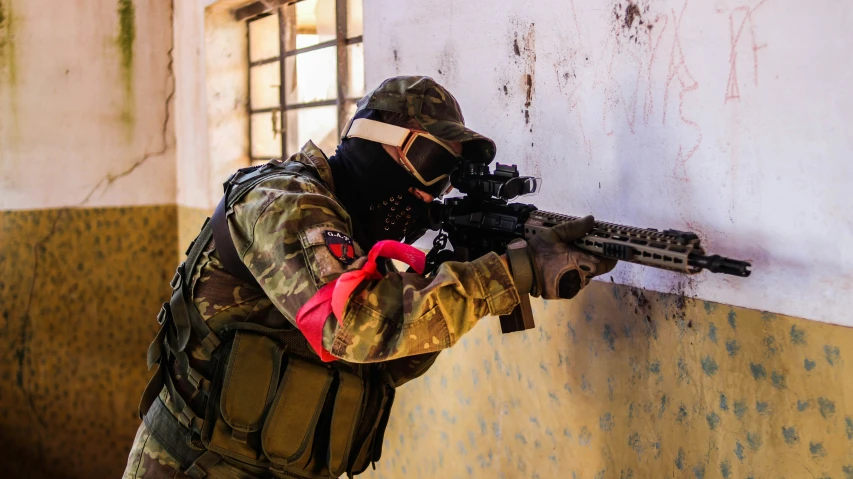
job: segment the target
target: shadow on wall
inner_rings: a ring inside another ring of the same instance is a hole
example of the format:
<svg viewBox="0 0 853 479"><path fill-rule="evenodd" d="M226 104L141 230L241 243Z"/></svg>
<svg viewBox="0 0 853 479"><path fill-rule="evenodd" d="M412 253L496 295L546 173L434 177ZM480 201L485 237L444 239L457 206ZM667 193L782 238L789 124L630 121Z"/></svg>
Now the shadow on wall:
<svg viewBox="0 0 853 479"><path fill-rule="evenodd" d="M383 458L371 478L449 477L628 478L684 477L688 478L853 477L853 382L842 380L853 375L853 368L842 352L853 350L853 329L686 298L676 294L662 294L596 282L572 302L535 302L537 330L501 336L498 321L489 317L453 349L443 353L428 375L401 388L383 447Z"/></svg>

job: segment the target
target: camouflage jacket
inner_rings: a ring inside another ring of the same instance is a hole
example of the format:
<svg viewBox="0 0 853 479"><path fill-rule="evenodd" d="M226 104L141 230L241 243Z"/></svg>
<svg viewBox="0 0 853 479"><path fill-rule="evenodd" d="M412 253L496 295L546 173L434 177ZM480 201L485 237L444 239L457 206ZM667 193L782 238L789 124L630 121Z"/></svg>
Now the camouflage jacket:
<svg viewBox="0 0 853 479"><path fill-rule="evenodd" d="M356 261L348 266L337 259L325 243L325 231L338 232L353 238L350 216L334 196L333 181L327 160L321 150L310 142L289 159L313 167L324 184L303 176L279 176L263 181L235 204L228 221L238 254L258 281L261 289L237 279L224 270L213 245L209 245L196 267L192 282L193 302L214 330L217 323L261 316L265 325L280 328L285 320L294 325L297 312L321 287L349 269L359 268L364 262L364 251L355 243ZM382 279L366 282L352 294L340 323L332 314L326 321L323 334L323 346L333 355L345 361L359 363L384 361L438 351L451 346L483 316L509 313L520 300L508 270L497 254L491 253L471 262L446 262L429 279L414 273L389 272Z"/></svg>

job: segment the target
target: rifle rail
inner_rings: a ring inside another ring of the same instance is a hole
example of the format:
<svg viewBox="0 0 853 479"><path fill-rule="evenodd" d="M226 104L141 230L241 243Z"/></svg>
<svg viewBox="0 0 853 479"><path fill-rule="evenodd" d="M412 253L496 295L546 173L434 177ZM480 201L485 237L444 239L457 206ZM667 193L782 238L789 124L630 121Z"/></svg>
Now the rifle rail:
<svg viewBox="0 0 853 479"><path fill-rule="evenodd" d="M746 277L751 273L749 263L715 255L707 257L696 233L673 230L659 231L655 229L640 228L604 222L595 222L592 233L574 242L576 246L591 253L625 261L687 274L695 274L705 269L717 273L723 273ZM525 237L530 239L540 232L562 223L577 219L579 217L539 210L531 212L524 226Z"/></svg>

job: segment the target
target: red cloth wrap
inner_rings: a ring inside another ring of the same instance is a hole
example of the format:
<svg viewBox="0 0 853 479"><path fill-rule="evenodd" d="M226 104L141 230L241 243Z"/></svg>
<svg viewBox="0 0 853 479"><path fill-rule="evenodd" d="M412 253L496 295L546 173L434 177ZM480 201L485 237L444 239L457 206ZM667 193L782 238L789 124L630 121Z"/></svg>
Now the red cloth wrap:
<svg viewBox="0 0 853 479"><path fill-rule="evenodd" d="M423 252L409 245L397 241L385 240L377 243L373 246L368 254L368 260L361 269L345 272L335 280L325 285L301 307L297 314L296 319L297 326L320 357L323 362L330 362L338 359L323 348L322 342L324 325L329 315L333 313L340 324L345 313L346 304L354 290L365 280L381 279L382 275L377 270L377 258L383 257L402 261L411 267L419 274L423 273L425 266L425 256Z"/></svg>

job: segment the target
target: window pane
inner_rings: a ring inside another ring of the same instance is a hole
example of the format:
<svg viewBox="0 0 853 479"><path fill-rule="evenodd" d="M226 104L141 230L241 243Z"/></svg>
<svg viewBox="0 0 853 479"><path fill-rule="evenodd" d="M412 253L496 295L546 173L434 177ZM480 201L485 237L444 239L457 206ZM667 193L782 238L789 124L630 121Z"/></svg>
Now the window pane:
<svg viewBox="0 0 853 479"><path fill-rule="evenodd" d="M347 22L347 36L350 38L363 35L363 0L347 0L347 13L348 17Z"/></svg>
<svg viewBox="0 0 853 479"><path fill-rule="evenodd" d="M349 89L347 93L347 98L359 98L365 95L364 55L364 48L363 43L358 43L347 46L347 55L349 78Z"/></svg>
<svg viewBox="0 0 853 479"><path fill-rule="evenodd" d="M344 108L345 116L347 122L353 117L357 109L357 105L355 101L347 101ZM346 123L341 126L346 128Z"/></svg>
<svg viewBox="0 0 853 479"><path fill-rule="evenodd" d="M251 109L258 109L279 106L280 102L279 90L280 82L280 65L278 61L263 65L250 68L251 90L250 105Z"/></svg>
<svg viewBox="0 0 853 479"><path fill-rule="evenodd" d="M299 150L310 139L328 155L333 154L338 143L339 138L337 130L337 106L326 106L322 107L306 108L287 111L287 154L291 154Z"/></svg>
<svg viewBox="0 0 853 479"><path fill-rule="evenodd" d="M336 52L335 47L330 47L292 56L285 58L286 76L286 101L288 105L333 99L337 98L337 91Z"/></svg>
<svg viewBox="0 0 853 479"><path fill-rule="evenodd" d="M281 157L281 116L280 111L269 112L251 115L251 156L256 157Z"/></svg>
<svg viewBox="0 0 853 479"><path fill-rule="evenodd" d="M335 13L335 0L303 0L287 8L286 13L295 17L295 23L292 19L287 23L296 29L295 48L303 48L327 41L334 40L336 36Z"/></svg>
<svg viewBox="0 0 853 479"><path fill-rule="evenodd" d="M249 57L250 61L256 61L278 56L279 54L279 33L278 16L274 14L248 23L249 33L250 48Z"/></svg>

